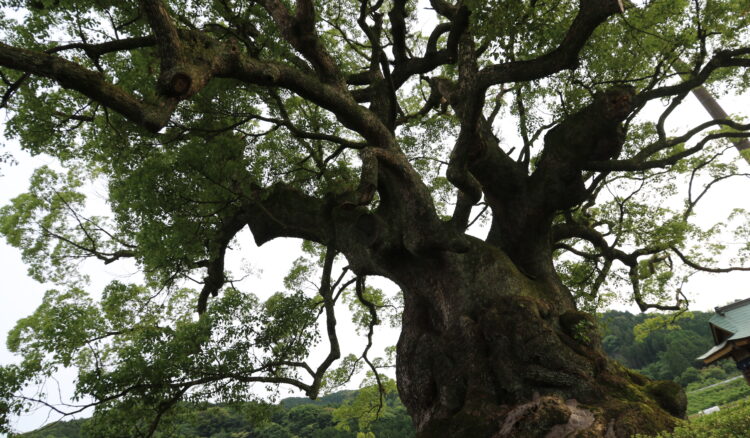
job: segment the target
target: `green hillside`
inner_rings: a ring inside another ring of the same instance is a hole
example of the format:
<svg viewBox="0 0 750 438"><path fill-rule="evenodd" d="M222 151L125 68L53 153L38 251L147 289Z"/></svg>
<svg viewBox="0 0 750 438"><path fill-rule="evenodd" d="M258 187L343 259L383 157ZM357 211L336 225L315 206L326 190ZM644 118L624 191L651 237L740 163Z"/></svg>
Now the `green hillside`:
<svg viewBox="0 0 750 438"><path fill-rule="evenodd" d="M720 381L739 373L732 361L722 361L716 366L699 371L700 363L694 359L713 346L713 341L707 323L713 313L703 312L688 312L675 320L655 317L650 314L632 314L628 312L609 311L601 315L603 346L606 353L626 366L654 379L663 380L674 380L685 386L696 382L699 386ZM643 339L638 339L638 334L642 335Z"/></svg>
<svg viewBox="0 0 750 438"><path fill-rule="evenodd" d="M750 400L750 386L740 376L732 380L715 384L705 387L688 390L687 394L688 398L688 405L687 414L691 415L713 406L720 406L729 403L742 400Z"/></svg>

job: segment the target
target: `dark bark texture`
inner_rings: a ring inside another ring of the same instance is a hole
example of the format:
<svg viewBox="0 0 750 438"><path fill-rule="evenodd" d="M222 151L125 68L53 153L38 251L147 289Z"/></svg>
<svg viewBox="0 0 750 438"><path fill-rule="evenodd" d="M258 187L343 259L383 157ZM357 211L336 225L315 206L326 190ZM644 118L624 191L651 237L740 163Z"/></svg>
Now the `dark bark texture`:
<svg viewBox="0 0 750 438"><path fill-rule="evenodd" d="M635 433L654 433L674 426L676 417L684 417L686 398L681 388L673 382L653 382L624 368L603 355L593 317L577 311L562 288L551 287L549 282L533 280L521 273L504 253L478 241L472 241L471 249L463 254L441 254L413 261L399 260L394 277L405 292L406 298L402 332L398 345L397 376L401 398L412 416L420 437L628 437Z"/></svg>

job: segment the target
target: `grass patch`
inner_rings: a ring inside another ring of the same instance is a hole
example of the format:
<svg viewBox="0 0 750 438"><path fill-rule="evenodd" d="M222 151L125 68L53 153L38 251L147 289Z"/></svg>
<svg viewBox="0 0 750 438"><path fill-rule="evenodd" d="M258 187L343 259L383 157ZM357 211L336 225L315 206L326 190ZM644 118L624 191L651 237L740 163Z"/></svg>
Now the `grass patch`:
<svg viewBox="0 0 750 438"><path fill-rule="evenodd" d="M671 433L664 432L654 436L660 438L750 438L750 400L745 400L734 404L722 407L719 412L708 415L694 417L677 428ZM646 438L646 436L641 435L637 435L636 438Z"/></svg>
<svg viewBox="0 0 750 438"><path fill-rule="evenodd" d="M750 387L743 378L739 378L727 383L705 389L701 389L687 392L688 403L687 414L691 415L713 406L720 406L740 400L750 398Z"/></svg>

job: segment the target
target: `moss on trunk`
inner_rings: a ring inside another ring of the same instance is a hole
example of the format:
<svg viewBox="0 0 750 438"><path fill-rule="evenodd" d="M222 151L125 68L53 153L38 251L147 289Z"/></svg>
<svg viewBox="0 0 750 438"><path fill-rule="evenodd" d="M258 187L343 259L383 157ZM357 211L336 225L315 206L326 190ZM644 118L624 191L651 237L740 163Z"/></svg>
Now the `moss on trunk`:
<svg viewBox="0 0 750 438"><path fill-rule="evenodd" d="M653 433L674 427L678 417L684 416L686 397L679 386L666 382L653 382L619 365L604 355L592 316L577 311L565 288L550 279L531 279L522 274L502 252L477 242L466 254L440 253L430 260L411 263L402 259L396 276L406 296L402 334L398 346L397 374L400 394L414 421L419 437L560 437L567 436L621 438L637 433Z"/></svg>

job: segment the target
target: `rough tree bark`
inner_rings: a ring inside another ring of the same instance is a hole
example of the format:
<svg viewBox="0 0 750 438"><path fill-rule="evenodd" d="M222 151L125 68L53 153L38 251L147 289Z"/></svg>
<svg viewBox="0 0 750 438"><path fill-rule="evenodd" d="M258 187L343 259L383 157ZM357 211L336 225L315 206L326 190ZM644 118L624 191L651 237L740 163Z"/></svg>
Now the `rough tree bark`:
<svg viewBox="0 0 750 438"><path fill-rule="evenodd" d="M653 433L674 426L676 417L684 416L687 401L679 385L672 382L653 382L622 367L603 355L592 316L577 311L568 294L540 279L533 280L524 275L503 252L480 241L472 240L471 249L465 254L444 253L418 259L407 257L393 259L393 278L406 293L402 332L398 345L397 379L401 397L413 419L419 437L562 437L566 436L607 437L628 437L635 433Z"/></svg>

